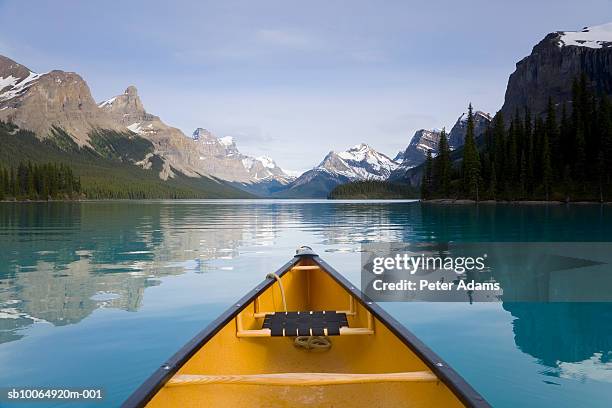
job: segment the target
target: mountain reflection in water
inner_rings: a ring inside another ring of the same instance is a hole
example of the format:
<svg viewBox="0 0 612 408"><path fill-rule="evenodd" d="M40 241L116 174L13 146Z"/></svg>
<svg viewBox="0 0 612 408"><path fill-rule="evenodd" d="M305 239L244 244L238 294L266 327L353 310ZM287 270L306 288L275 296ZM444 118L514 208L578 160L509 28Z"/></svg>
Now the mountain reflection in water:
<svg viewBox="0 0 612 408"><path fill-rule="evenodd" d="M201 312L192 318L187 308L198 298L195 310L210 310L215 315L290 257L297 245L310 245L354 283L359 283L360 244L370 242L533 242L612 241L612 206L479 205L432 205L415 202L246 201L169 201L0 204L0 364L10 364L14 370L9 377L0 374L0 386L10 385L7 379L22 378L33 383L47 384L50 374L65 381L72 377L56 368L42 367L44 360L16 363L15 354L33 352L28 339L37 340L44 325L45 345L52 348L92 382L106 387L112 405L116 405L181 344L213 318ZM581 395L575 386L563 383L563 379L602 382L609 388L612 353L612 303L506 303L487 306L487 320L474 324L474 330L495 323L499 328L480 334L481 348L501 346L502 339L490 340L507 330L516 350L537 361L537 372L573 395ZM495 390L493 369L481 366L475 371L460 357L483 358L478 349L467 346L470 333L457 330L445 320L450 313L465 313L464 317L477 316L484 310L482 305L385 305L427 342L497 406L513 406L513 394ZM58 329L88 325L116 332L117 343L89 338L100 350L111 347L116 361L130 365L121 378L95 367L102 357L79 355L78 347L72 347L70 357L62 356L62 343L72 339ZM158 330L149 342L122 327L115 314L98 311L131 311L129 323L135 331L145 333L152 326L164 327L164 333L176 333L175 343L166 343ZM542 387L540 395L559 395L558 406L562 406L568 395ZM564 288L548 276L538 284ZM512 275L492 276L509 287ZM514 351L497 349L497 358L508 358ZM521 377L511 379L527 392L532 383L521 384ZM164 312L148 312L138 319L146 307ZM520 369L534 371L526 361ZM407 313L417 307L421 314ZM607 280L599 283L605 292ZM455 353L456 344L466 344ZM214 282L214 286L193 283Z"/></svg>

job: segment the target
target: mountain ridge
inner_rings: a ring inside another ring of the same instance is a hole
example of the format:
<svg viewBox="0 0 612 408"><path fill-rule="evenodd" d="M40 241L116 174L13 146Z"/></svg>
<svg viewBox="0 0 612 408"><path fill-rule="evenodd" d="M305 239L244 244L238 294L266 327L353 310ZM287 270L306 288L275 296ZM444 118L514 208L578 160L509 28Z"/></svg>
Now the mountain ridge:
<svg viewBox="0 0 612 408"><path fill-rule="evenodd" d="M317 198L326 198L336 185L362 180L386 180L399 165L387 156L377 151L365 143L361 143L344 151L338 152L330 151L319 164L312 169L305 172L290 183L281 191L275 194L279 197L296 198L312 197Z"/></svg>
<svg viewBox="0 0 612 408"><path fill-rule="evenodd" d="M166 181L180 174L194 178L213 178L235 183L234 187L269 183L283 185L294 179L268 158L246 156L239 152L234 142L228 143L228 137L217 138L209 132L206 140L195 140L187 136L179 129L168 125L159 117L146 111L135 86L130 85L123 93L96 104L85 80L75 73L56 70L39 74L5 56L0 56L0 120L11 123L22 129L31 131L41 140L61 143L68 148L71 142L108 158L127 159L136 166L157 172L160 179ZM127 156L114 151L118 146L136 152L129 145L130 141L139 141L139 137L153 144L151 149L140 149L142 156L136 158L132 152ZM57 131L68 137L58 138Z"/></svg>

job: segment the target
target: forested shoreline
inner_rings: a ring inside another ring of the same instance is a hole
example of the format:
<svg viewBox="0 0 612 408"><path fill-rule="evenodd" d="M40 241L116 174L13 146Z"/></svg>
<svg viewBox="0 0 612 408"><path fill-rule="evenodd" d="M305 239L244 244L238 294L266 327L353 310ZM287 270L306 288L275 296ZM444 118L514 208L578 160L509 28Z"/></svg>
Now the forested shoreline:
<svg viewBox="0 0 612 408"><path fill-rule="evenodd" d="M31 162L26 163L22 162L16 167L11 167L7 168L0 164L0 200L72 200L81 198L81 183L79 178L75 177L71 168L65 164L57 163L34 164Z"/></svg>
<svg viewBox="0 0 612 408"><path fill-rule="evenodd" d="M574 80L572 87L572 103L556 105L550 98L545 115L533 117L529 109L515 113L508 126L499 111L482 137L477 141L474 134L474 121L471 104L468 109L467 128L461 159L453 162L445 132L440 136L439 153L434 159L429 151L424 165L421 188L421 195L424 200L439 199L454 199L516 201L540 200L549 201L612 201L612 109L606 96L598 96L588 87L586 76Z"/></svg>
<svg viewBox="0 0 612 408"><path fill-rule="evenodd" d="M208 178L194 178L185 176L177 172L173 178L162 180L159 176L162 164L161 160L156 156L150 157L151 169L145 169L134 164L139 159L145 156L153 147L142 143L128 144L115 132L98 130L90 135L93 143L106 153L102 155L90 147L77 146L70 136L60 128L55 128L45 139L40 139L32 132L19 128L13 124L0 121L0 166L3 176L3 196L0 200L64 200L87 199L97 200L106 199L196 199L219 198L254 198L251 194L230 187L222 182ZM79 190L66 193L61 191L48 197L45 187L49 183L37 184L42 188L31 190L26 177L22 177L19 186L15 187L19 167L29 169L30 165L40 169L45 166L59 167L67 166L77 182ZM16 175L11 179L11 167Z"/></svg>
<svg viewBox="0 0 612 408"><path fill-rule="evenodd" d="M331 191L328 197L330 199L403 199L418 198L418 191L404 184L398 184L385 181L371 180L364 180L338 185Z"/></svg>

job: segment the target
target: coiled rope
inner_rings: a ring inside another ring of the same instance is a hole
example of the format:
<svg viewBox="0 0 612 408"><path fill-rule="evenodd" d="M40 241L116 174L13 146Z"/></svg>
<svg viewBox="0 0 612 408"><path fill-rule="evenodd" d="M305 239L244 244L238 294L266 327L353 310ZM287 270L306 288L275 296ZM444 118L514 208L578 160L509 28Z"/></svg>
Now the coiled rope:
<svg viewBox="0 0 612 408"><path fill-rule="evenodd" d="M294 339L294 344L296 347L303 348L309 350L313 349L318 350L325 350L331 348L331 341L328 337L324 336L299 336Z"/></svg>

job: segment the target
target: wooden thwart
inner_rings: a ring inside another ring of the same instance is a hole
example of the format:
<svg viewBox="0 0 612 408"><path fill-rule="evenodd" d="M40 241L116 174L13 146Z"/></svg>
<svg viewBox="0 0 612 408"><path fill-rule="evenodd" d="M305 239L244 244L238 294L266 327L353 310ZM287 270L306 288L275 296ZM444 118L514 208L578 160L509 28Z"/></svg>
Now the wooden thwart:
<svg viewBox="0 0 612 408"><path fill-rule="evenodd" d="M296 270L318 270L321 268L317 265L297 265L299 266L295 266L291 269Z"/></svg>
<svg viewBox="0 0 612 408"><path fill-rule="evenodd" d="M274 386L319 386L368 383L403 382L433 382L439 379L430 371L415 371L413 372L382 373L360 374L332 373L285 373L238 375L193 375L187 374L177 375L169 380L166 386L175 386L217 384L261 385Z"/></svg>

